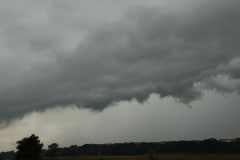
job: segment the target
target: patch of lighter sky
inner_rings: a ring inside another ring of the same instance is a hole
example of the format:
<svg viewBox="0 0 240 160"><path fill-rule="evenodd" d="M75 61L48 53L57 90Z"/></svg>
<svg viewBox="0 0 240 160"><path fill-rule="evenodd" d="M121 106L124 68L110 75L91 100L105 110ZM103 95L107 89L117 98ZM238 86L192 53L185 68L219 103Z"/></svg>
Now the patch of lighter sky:
<svg viewBox="0 0 240 160"><path fill-rule="evenodd" d="M225 95L212 91L205 91L201 101L196 101L191 104L193 108L189 108L170 97L160 99L157 94L152 94L146 102L141 104L133 100L130 102L125 101L119 102L116 106L110 107L101 112L92 112L86 109L80 109L74 106L66 107L59 107L45 110L44 112L34 112L26 115L21 119L16 120L12 122L7 126L0 129L0 151L6 151L15 149L16 145L16 141L33 133L39 136L41 140L46 146L54 142L59 143L61 147L73 145L81 145L87 143L104 143L127 142L147 142L156 141L179 140L203 139L212 137L221 138L237 138L240 134L240 130L238 126L240 119L239 115L240 111L238 104L240 104L239 96L235 93L230 93Z"/></svg>

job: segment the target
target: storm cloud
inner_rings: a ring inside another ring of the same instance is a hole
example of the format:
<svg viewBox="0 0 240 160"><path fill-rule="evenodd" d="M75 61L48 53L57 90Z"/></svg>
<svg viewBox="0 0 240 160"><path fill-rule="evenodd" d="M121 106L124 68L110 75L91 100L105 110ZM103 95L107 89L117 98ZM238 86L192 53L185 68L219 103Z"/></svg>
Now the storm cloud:
<svg viewBox="0 0 240 160"><path fill-rule="evenodd" d="M224 1L220 0L192 2L185 0L181 2L173 1L167 3L151 1L138 4L134 1L129 2L105 1L98 2L94 1L25 1L10 4L2 1L0 21L1 25L0 33L1 37L0 42L0 120L9 120L33 111L40 111L50 107L74 105L100 111L116 102L135 99L143 103L153 92L161 97L171 96L183 103L189 104L193 101L201 98L202 89L206 88L225 92L240 91L240 44L240 23L239 19L240 13L240 2L236 0Z"/></svg>

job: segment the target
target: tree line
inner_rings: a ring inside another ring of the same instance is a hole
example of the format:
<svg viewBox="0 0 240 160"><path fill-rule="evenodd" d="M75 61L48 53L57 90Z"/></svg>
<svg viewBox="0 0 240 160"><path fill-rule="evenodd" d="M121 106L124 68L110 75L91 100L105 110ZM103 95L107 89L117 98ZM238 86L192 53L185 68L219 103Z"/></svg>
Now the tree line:
<svg viewBox="0 0 240 160"><path fill-rule="evenodd" d="M81 146L73 145L69 147L60 148L57 143L53 143L48 145L48 149L43 149L43 144L40 140L38 136L32 134L31 136L23 138L17 142L16 152L12 151L8 152L0 152L0 159L30 160L39 160L43 157L53 157L76 156L124 156L143 155L148 153L152 151L159 154L164 153L189 153L206 154L214 153L216 154L223 153L240 154L240 138L232 139L219 139L211 138L200 141L177 141L157 142L125 143L103 144L86 144Z"/></svg>

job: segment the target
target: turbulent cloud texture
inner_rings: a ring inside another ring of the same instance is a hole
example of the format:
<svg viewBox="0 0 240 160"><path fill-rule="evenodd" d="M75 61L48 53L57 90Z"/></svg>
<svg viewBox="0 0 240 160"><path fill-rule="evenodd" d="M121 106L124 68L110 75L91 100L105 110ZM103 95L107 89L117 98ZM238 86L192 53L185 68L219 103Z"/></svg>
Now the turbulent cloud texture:
<svg viewBox="0 0 240 160"><path fill-rule="evenodd" d="M101 110L117 101L136 99L142 103L152 92L158 94L162 97L171 96L186 104L201 97L201 88L208 88L223 91L240 91L240 44L240 24L239 20L240 12L240 2L236 0L225 1L219 0L194 2L187 0L181 2L173 1L167 3L152 1L132 1L128 2L110 1L63 1L37 1L23 0L15 3L1 1L0 11L6 14L1 14L0 19L1 26L0 31L0 96L0 120L11 119L29 112L57 106L74 105L90 108L94 110Z"/></svg>

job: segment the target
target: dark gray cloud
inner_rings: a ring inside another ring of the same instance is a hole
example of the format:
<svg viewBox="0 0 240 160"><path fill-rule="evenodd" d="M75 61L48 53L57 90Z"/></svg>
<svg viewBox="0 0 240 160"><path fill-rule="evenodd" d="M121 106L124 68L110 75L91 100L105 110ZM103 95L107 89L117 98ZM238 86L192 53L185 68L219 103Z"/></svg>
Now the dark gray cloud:
<svg viewBox="0 0 240 160"><path fill-rule="evenodd" d="M201 90L196 87L196 83L202 83L208 88L223 90L222 85L216 77L220 74L228 76L236 82L235 86L230 87L228 91L239 90L239 78L240 24L239 20L240 10L240 2L235 0L227 1L210 1L191 2L187 0L181 3L174 1L168 5L150 6L143 3L139 6L132 2L115 4L105 0L101 4L94 1L75 1L45 1L41 2L22 1L11 5L2 3L0 10L5 14L0 17L1 25L1 39L0 100L0 119L4 120L13 118L35 110L42 110L49 107L70 105L72 104L97 110L101 110L110 105L122 100L130 100L134 98L141 102L145 100L151 93L158 93L161 97L172 96L182 102L188 104L194 100L201 98Z"/></svg>

